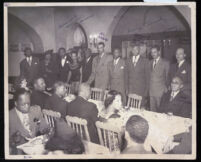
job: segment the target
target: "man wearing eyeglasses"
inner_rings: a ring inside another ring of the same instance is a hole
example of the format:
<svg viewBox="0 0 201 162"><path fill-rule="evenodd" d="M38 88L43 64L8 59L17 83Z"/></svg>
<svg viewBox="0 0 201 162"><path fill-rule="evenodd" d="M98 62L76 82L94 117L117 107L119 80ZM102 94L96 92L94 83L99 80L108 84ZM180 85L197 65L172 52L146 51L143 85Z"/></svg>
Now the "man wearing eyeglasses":
<svg viewBox="0 0 201 162"><path fill-rule="evenodd" d="M189 118L191 118L191 114L192 110L191 105L191 99L182 91L181 90L183 87L183 83L182 79L178 77L174 77L172 80L171 85L171 90L164 94L162 97L159 111L165 113L170 113L174 115Z"/></svg>

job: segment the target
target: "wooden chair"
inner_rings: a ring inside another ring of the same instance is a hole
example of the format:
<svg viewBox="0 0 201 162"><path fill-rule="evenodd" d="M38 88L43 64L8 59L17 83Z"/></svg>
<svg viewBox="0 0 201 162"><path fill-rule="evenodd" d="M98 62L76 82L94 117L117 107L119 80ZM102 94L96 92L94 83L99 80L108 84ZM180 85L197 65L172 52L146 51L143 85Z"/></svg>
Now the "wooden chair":
<svg viewBox="0 0 201 162"><path fill-rule="evenodd" d="M65 93L70 94L71 92L71 85L66 83L65 85L66 87L67 92Z"/></svg>
<svg viewBox="0 0 201 162"><path fill-rule="evenodd" d="M109 90L105 90L104 93L104 97L103 101L105 101L108 95Z"/></svg>
<svg viewBox="0 0 201 162"><path fill-rule="evenodd" d="M135 108L140 109L141 107L142 96L139 96L135 94L128 94L128 98L127 107Z"/></svg>
<svg viewBox="0 0 201 162"><path fill-rule="evenodd" d="M76 117L68 116L67 114L66 118L67 124L79 135L80 135L81 138L88 141L91 141L90 138L88 129L87 124L87 120Z"/></svg>
<svg viewBox="0 0 201 162"><path fill-rule="evenodd" d="M55 119L57 119L61 118L61 114L59 112L51 111L53 110L43 109L42 111L45 119L50 126L50 127L54 127L55 125L54 121L55 123Z"/></svg>
<svg viewBox="0 0 201 162"><path fill-rule="evenodd" d="M102 145L108 148L111 152L116 151L120 151L120 149L122 142L122 134L124 133L123 129L117 128L119 127L114 127L114 125L110 125L109 123L105 123L98 121L96 123L96 128L97 126L99 140L101 144Z"/></svg>
<svg viewBox="0 0 201 162"><path fill-rule="evenodd" d="M91 99L95 100L102 101L103 90L98 88L91 88Z"/></svg>

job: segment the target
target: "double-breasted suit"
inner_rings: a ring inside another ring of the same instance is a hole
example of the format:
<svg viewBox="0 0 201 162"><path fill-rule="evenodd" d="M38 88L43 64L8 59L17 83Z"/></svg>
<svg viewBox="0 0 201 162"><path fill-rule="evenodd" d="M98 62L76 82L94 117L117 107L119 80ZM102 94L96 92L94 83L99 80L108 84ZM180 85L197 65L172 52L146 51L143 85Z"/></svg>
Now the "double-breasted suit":
<svg viewBox="0 0 201 162"><path fill-rule="evenodd" d="M149 86L150 104L150 109L153 111L157 111L158 106L159 108L161 98L164 93L165 92L167 91L168 83L169 64L169 62L161 58L159 58L159 59L155 67L156 68L153 68L153 64L154 60L153 59L150 63L150 82Z"/></svg>
<svg viewBox="0 0 201 162"><path fill-rule="evenodd" d="M87 83L91 84L95 79L95 87L98 88L102 89L104 90L108 88L108 63L113 59L112 55L106 53L105 52L101 58L100 55L96 56L93 60L92 67L92 72L87 82Z"/></svg>
<svg viewBox="0 0 201 162"><path fill-rule="evenodd" d="M125 105L126 100L125 87L126 87L125 82L125 60L121 58L120 57L118 61L115 65L114 60L113 60L108 63L108 68L109 80L108 85L109 89L118 91L119 93L120 91L123 97L123 101Z"/></svg>

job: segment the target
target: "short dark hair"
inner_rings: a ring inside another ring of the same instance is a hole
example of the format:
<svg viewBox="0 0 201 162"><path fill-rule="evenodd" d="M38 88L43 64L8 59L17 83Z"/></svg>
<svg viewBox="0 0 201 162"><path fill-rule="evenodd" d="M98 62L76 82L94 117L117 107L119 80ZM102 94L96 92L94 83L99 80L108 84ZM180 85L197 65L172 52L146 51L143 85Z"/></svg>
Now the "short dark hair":
<svg viewBox="0 0 201 162"><path fill-rule="evenodd" d="M24 79L25 80L27 79L23 76L19 76L15 79L14 88L16 90L22 87L20 86L22 85L20 85Z"/></svg>
<svg viewBox="0 0 201 162"><path fill-rule="evenodd" d="M110 104L112 104L113 101L117 95L121 95L122 97L121 93L115 90L112 90L108 92L107 97L104 103L105 109L107 109L108 108Z"/></svg>
<svg viewBox="0 0 201 162"><path fill-rule="evenodd" d="M63 47L60 47L58 50L59 53L61 51L59 50L63 50L65 51L67 50Z"/></svg>
<svg viewBox="0 0 201 162"><path fill-rule="evenodd" d="M33 50L29 47L25 47L24 52L26 52L28 50L32 51Z"/></svg>
<svg viewBox="0 0 201 162"><path fill-rule="evenodd" d="M140 143L144 143L145 140L148 134L149 126L147 120L146 120L140 116L138 115L135 115L131 116L128 120L126 124L126 130L129 134L132 140L133 139L135 142Z"/></svg>
<svg viewBox="0 0 201 162"><path fill-rule="evenodd" d="M103 42L99 42L98 45L103 45L105 48L105 43Z"/></svg>
<svg viewBox="0 0 201 162"><path fill-rule="evenodd" d="M20 95L27 94L30 96L30 92L23 88L18 88L15 93L14 96L14 100L17 101Z"/></svg>
<svg viewBox="0 0 201 162"><path fill-rule="evenodd" d="M154 47L153 45L151 49L155 49L154 48L158 50L156 51L160 51L161 49L159 45L154 45Z"/></svg>

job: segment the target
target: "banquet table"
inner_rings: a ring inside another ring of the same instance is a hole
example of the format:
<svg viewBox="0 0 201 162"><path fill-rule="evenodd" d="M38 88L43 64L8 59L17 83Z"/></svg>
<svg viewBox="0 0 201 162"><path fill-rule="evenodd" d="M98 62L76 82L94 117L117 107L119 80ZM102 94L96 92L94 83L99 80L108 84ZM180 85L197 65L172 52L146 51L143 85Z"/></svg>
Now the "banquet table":
<svg viewBox="0 0 201 162"><path fill-rule="evenodd" d="M129 118L130 117L134 115L138 115L144 118L148 121L149 125L149 132L146 141L147 145L151 145L158 154L166 153L167 152L171 149L176 145L179 143L173 143L173 136L180 133L188 132L188 128L192 125L192 120L189 118L185 118L177 116L160 113L149 111L143 109L139 109L131 108L133 109L127 108L121 108L123 109L119 111L119 113L121 117L117 119L110 119L108 120L108 124L118 127L125 127L126 123ZM103 107L104 108L103 102L99 101L89 100L91 102L95 103L97 106L99 113ZM164 151L164 147L168 145L171 145L172 148L166 149Z"/></svg>

